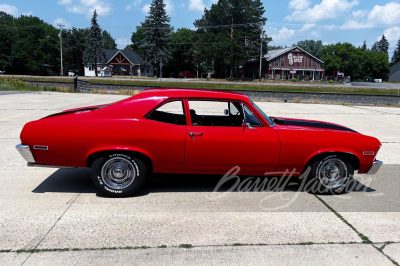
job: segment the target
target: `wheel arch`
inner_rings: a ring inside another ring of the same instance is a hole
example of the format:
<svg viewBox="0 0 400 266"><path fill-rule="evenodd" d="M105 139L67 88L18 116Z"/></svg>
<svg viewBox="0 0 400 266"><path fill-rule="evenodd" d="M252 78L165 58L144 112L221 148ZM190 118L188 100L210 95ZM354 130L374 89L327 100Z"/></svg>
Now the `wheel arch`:
<svg viewBox="0 0 400 266"><path fill-rule="evenodd" d="M312 155L308 160L302 172L303 172L309 167L310 167L316 162L324 158L325 157L333 155L338 155L347 159L349 163L353 166L354 170L358 170L360 167L360 159L353 153L345 151L326 151L328 152L323 152L316 154Z"/></svg>
<svg viewBox="0 0 400 266"><path fill-rule="evenodd" d="M145 164L147 168L148 173L151 173L153 170L153 162L150 156L151 155L146 154L146 153L147 152L130 149L113 149L109 148L111 149L105 149L94 151L90 153L86 157L86 163L87 167L91 167L94 161L99 158L107 156L112 154L119 153L127 155L142 160Z"/></svg>

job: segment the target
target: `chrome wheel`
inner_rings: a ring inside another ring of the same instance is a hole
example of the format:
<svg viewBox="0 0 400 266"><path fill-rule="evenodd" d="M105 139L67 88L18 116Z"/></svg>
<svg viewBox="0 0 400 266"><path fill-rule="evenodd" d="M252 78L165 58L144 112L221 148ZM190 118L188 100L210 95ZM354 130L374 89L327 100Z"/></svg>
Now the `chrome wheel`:
<svg viewBox="0 0 400 266"><path fill-rule="evenodd" d="M321 163L317 170L317 176L319 180L325 187L329 189L333 189L341 187L345 184L348 176L348 169L346 163L340 159L336 158L329 158Z"/></svg>
<svg viewBox="0 0 400 266"><path fill-rule="evenodd" d="M131 161L125 158L121 157L115 157L111 158L105 162L101 170L101 177L103 182L109 187L115 189L122 189L126 188L132 184L136 177L136 171L135 167Z"/></svg>

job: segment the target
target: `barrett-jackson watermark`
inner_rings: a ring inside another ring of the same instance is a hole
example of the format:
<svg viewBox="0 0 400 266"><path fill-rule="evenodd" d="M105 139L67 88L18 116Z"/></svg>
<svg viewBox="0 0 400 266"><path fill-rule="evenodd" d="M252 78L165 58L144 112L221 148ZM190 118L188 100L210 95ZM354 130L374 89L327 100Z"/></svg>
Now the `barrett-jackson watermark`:
<svg viewBox="0 0 400 266"><path fill-rule="evenodd" d="M290 170L288 169L283 172L266 172L263 177L239 177L240 167L236 166L228 171L220 180L212 192L207 192L205 197L211 200L217 200L226 197L233 192L280 192L278 193L271 193L259 202L259 208L266 211L272 211L281 210L293 204L301 193L307 192L314 194L322 194L326 193L326 188L321 186L317 181L308 179L312 167L307 168L300 177L295 177L296 169ZM373 181L373 176L364 176L357 178L363 180L354 182L351 178L341 192L333 195L345 199L350 199L353 197L345 194L352 191L362 192L369 196L384 196L384 193L371 193L370 185ZM272 208L266 206L267 202L275 197L280 197L283 203Z"/></svg>

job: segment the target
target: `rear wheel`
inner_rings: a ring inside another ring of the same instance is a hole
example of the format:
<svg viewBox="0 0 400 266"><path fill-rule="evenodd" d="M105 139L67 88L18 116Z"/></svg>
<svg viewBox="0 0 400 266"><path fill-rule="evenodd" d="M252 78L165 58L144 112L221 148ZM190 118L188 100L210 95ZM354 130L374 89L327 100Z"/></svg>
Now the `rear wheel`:
<svg viewBox="0 0 400 266"><path fill-rule="evenodd" d="M93 164L92 167L91 177L94 184L101 194L111 197L126 197L131 196L138 192L143 186L146 180L147 174L146 166L140 159L134 158L124 154L113 154L96 159Z"/></svg>
<svg viewBox="0 0 400 266"><path fill-rule="evenodd" d="M341 194L347 192L346 187L349 182L353 177L354 173L354 168L344 157L336 155L330 155L316 162L312 165L310 174L309 175L306 190L313 193L334 194Z"/></svg>

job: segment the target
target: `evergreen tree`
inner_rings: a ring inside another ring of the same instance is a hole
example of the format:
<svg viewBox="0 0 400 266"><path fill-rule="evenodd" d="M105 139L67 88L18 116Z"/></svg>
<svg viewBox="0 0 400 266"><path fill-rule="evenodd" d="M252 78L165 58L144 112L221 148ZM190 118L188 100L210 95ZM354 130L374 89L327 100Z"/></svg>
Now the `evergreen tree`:
<svg viewBox="0 0 400 266"><path fill-rule="evenodd" d="M171 28L169 23L171 18L166 14L165 7L163 0L153 0L151 4L149 14L147 15L144 23L141 23L144 30L143 33L143 38L140 42L139 48L142 49L143 55L146 60L153 64L157 67L160 63L165 64L170 60L171 56L171 52L168 47L170 39Z"/></svg>
<svg viewBox="0 0 400 266"><path fill-rule="evenodd" d="M102 31L102 36L104 44L104 48L107 49L117 49L117 45L114 38L112 38L111 34L105 30Z"/></svg>
<svg viewBox="0 0 400 266"><path fill-rule="evenodd" d="M384 53L388 55L389 45L389 43L385 35L382 35L382 37L380 41L375 42L371 49L373 52L378 53Z"/></svg>
<svg viewBox="0 0 400 266"><path fill-rule="evenodd" d="M395 63L400 60L400 36L399 38L396 49L394 50L393 55L391 61L392 64Z"/></svg>
<svg viewBox="0 0 400 266"><path fill-rule="evenodd" d="M365 51L367 50L367 44L365 39L363 45L361 48L364 52Z"/></svg>
<svg viewBox="0 0 400 266"><path fill-rule="evenodd" d="M86 44L86 48L84 52L84 62L87 63L94 63L95 73L96 76L98 76L97 67L97 63L101 63L104 59L105 58L104 49L104 43L102 37L102 31L97 21L97 16L98 16L96 11L95 9L91 22L91 27L89 31L89 35Z"/></svg>
<svg viewBox="0 0 400 266"><path fill-rule="evenodd" d="M382 37L379 43L379 47L380 51L388 55L389 47L389 43L386 37L384 36L386 35L382 35Z"/></svg>

